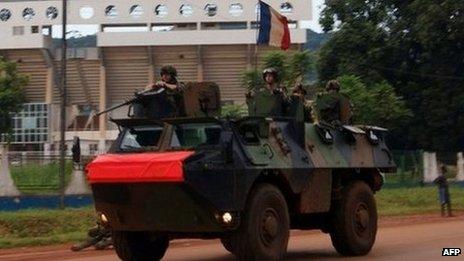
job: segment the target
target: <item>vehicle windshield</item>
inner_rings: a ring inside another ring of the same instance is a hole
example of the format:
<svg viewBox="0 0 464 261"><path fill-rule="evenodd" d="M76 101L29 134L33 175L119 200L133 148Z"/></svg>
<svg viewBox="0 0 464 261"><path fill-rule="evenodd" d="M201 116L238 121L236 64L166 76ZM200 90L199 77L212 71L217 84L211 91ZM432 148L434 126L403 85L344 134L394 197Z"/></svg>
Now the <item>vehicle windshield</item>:
<svg viewBox="0 0 464 261"><path fill-rule="evenodd" d="M130 151L143 149L150 148L156 148L157 146L163 130L163 126L158 126L140 126L128 127L125 132L120 145L120 149L124 151Z"/></svg>
<svg viewBox="0 0 464 261"><path fill-rule="evenodd" d="M219 124L215 123L190 123L186 124L180 124L176 125L171 139L171 148L175 149L184 148L195 148L199 146L214 146L219 144L220 140L221 132L222 128Z"/></svg>

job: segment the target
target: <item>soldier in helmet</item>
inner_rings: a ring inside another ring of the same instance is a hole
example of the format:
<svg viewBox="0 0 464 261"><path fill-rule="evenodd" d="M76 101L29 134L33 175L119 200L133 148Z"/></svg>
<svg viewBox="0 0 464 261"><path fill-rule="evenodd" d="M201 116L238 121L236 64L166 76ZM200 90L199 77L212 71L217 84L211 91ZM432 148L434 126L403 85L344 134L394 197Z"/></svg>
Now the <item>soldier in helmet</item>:
<svg viewBox="0 0 464 261"><path fill-rule="evenodd" d="M158 89L164 88L170 109L172 113L169 113L171 117L177 117L184 116L185 114L183 95L185 88L184 84L178 81L177 76L178 76L177 71L173 66L169 65L167 66L163 66L160 71L160 81L158 81L154 84L147 85L147 89L160 90Z"/></svg>
<svg viewBox="0 0 464 261"><path fill-rule="evenodd" d="M326 93L318 95L315 103L317 116L319 121L333 125L337 125L350 124L352 116L351 109L351 104L347 96L340 93L340 83L336 80L330 80L326 85Z"/></svg>
<svg viewBox="0 0 464 261"><path fill-rule="evenodd" d="M286 111L287 103L287 98L285 92L285 88L278 85L279 79L279 75L277 70L273 68L268 68L263 71L262 75L264 82L264 87L262 87L257 90L253 90L249 91L246 95L249 112L250 116L262 116L266 117L271 116L284 116Z"/></svg>

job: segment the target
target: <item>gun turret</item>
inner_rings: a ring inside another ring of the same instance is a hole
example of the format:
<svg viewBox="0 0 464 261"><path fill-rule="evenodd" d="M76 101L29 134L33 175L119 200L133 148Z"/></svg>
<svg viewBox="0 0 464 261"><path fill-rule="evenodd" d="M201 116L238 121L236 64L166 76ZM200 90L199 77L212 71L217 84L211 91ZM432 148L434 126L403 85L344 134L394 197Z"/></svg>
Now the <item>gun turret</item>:
<svg viewBox="0 0 464 261"><path fill-rule="evenodd" d="M217 116L220 112L220 94L219 87L213 83L186 83L182 90L171 91L161 86L156 86L152 89L135 93L134 97L119 104L115 105L95 114L95 116L99 116L125 106L129 106L127 116L131 118L148 118L155 119L179 117L194 117Z"/></svg>
<svg viewBox="0 0 464 261"><path fill-rule="evenodd" d="M95 116L99 116L115 110L122 107L126 106L130 106L128 112L128 117L138 117L142 118L148 115L144 115L147 108L145 107L150 107L149 104L153 98L157 96L162 99L166 100L166 95L163 95L166 89L159 87L161 88L155 88L134 93L135 97L113 106L95 114ZM158 104L163 104L162 102ZM160 118L162 117L157 117Z"/></svg>

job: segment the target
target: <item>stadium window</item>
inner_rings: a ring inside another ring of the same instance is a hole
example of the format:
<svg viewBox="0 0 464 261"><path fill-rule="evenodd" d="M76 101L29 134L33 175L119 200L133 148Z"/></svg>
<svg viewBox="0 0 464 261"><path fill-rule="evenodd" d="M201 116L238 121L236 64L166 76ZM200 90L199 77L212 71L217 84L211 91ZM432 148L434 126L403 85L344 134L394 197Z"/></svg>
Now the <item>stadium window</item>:
<svg viewBox="0 0 464 261"><path fill-rule="evenodd" d="M39 26L31 26L31 34L38 34L39 32Z"/></svg>
<svg viewBox="0 0 464 261"><path fill-rule="evenodd" d="M86 20L92 18L94 15L94 10L93 8L88 6L83 6L85 7L81 7L79 11L79 14L81 18Z"/></svg>
<svg viewBox="0 0 464 261"><path fill-rule="evenodd" d="M130 16L133 18L140 18L143 14L144 10L143 12L143 7L139 5L133 5L130 9Z"/></svg>
<svg viewBox="0 0 464 261"><path fill-rule="evenodd" d="M56 7L52 6L51 6L46 9L46 16L49 20L53 20L57 18L58 16L58 9Z"/></svg>
<svg viewBox="0 0 464 261"><path fill-rule="evenodd" d="M239 3L234 3L230 5L229 12L230 15L236 17L241 16L243 12L243 6Z"/></svg>
<svg viewBox="0 0 464 261"><path fill-rule="evenodd" d="M13 35L15 36L24 35L24 26L14 26L13 29Z"/></svg>
<svg viewBox="0 0 464 261"><path fill-rule="evenodd" d="M191 5L187 4L182 4L179 10L179 12L182 16L187 17L191 16L193 13L193 9Z"/></svg>
<svg viewBox="0 0 464 261"><path fill-rule="evenodd" d="M280 5L280 9L281 13L288 14L293 12L293 8L292 4L288 3L290 2L285 2Z"/></svg>
<svg viewBox="0 0 464 261"><path fill-rule="evenodd" d="M288 23L288 27L291 29L297 29L298 25L297 21L289 21Z"/></svg>
<svg viewBox="0 0 464 261"><path fill-rule="evenodd" d="M42 29L42 35L46 36L50 36L51 34L51 30L52 30L51 26L43 26Z"/></svg>
<svg viewBox="0 0 464 261"><path fill-rule="evenodd" d="M161 17L166 17L168 14L168 9L166 5L160 4L155 7L155 15L158 17L163 18Z"/></svg>
<svg viewBox="0 0 464 261"><path fill-rule="evenodd" d="M152 24L152 31L157 32L161 32L178 31L182 31L197 30L197 24L195 23L155 23L157 24Z"/></svg>
<svg viewBox="0 0 464 261"><path fill-rule="evenodd" d="M217 13L218 8L216 4L207 4L204 9L207 16L212 17L216 15Z"/></svg>
<svg viewBox="0 0 464 261"><path fill-rule="evenodd" d="M111 5L110 5L106 7L105 11L105 15L109 18L112 18L110 19L117 17L118 13L118 11L116 7L117 6Z"/></svg>
<svg viewBox="0 0 464 261"><path fill-rule="evenodd" d="M202 30L242 30L247 29L247 22L220 22L218 23L202 23L201 25Z"/></svg>
<svg viewBox="0 0 464 261"><path fill-rule="evenodd" d="M22 13L23 19L27 21L31 21L35 15L35 13L34 9L33 9L29 7L28 7L24 9Z"/></svg>
<svg viewBox="0 0 464 261"><path fill-rule="evenodd" d="M11 11L8 9L1 9L0 12L0 20L4 22L8 21L11 17Z"/></svg>

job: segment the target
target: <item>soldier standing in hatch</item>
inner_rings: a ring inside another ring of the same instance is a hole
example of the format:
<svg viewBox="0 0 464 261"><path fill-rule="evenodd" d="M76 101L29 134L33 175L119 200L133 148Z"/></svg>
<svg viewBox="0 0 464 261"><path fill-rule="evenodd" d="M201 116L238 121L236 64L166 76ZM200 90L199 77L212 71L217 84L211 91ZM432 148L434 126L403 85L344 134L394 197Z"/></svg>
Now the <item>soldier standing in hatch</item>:
<svg viewBox="0 0 464 261"><path fill-rule="evenodd" d="M180 117L185 116L185 110L184 106L183 93L185 89L184 84L178 81L177 76L178 76L177 71L173 66L168 65L161 68L160 74L161 80L153 84L149 84L146 89L152 89L156 90L157 89L164 88L166 92L167 98L171 108L170 109L171 111L170 116L175 117Z"/></svg>
<svg viewBox="0 0 464 261"><path fill-rule="evenodd" d="M263 71L262 75L264 82L264 86L255 91L256 90L251 90L246 94L246 98L250 116L261 116L265 117L280 116L284 116L286 112L287 102L287 98L285 92L285 88L278 85L279 79L279 75L277 70L273 68L268 68Z"/></svg>
<svg viewBox="0 0 464 261"><path fill-rule="evenodd" d="M315 103L318 120L322 122L337 126L351 123L351 104L348 97L340 93L340 83L336 80L330 80L326 85L326 92L318 96Z"/></svg>
<svg viewBox="0 0 464 261"><path fill-rule="evenodd" d="M312 110L310 102L306 100L307 91L306 91L301 83L298 83L292 90L291 96L289 98L289 104L287 114L288 117L293 117L298 122L312 122L311 110Z"/></svg>

